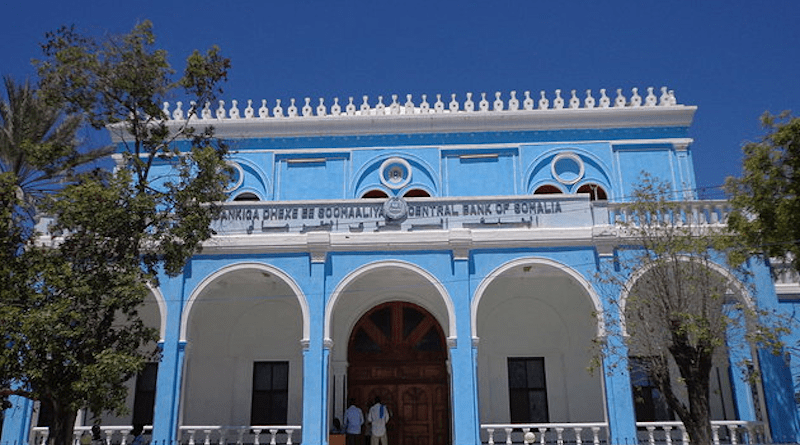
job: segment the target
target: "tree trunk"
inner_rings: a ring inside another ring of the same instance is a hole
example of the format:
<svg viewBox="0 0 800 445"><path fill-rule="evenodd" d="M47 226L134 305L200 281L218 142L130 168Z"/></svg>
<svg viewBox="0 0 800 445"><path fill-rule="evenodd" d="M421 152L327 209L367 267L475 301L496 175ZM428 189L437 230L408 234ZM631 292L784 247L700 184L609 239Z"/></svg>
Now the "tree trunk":
<svg viewBox="0 0 800 445"><path fill-rule="evenodd" d="M52 423L49 429L48 441L50 445L72 445L73 441L74 429L75 422L77 415L77 411L61 404L57 401L53 400L51 403L53 415Z"/></svg>

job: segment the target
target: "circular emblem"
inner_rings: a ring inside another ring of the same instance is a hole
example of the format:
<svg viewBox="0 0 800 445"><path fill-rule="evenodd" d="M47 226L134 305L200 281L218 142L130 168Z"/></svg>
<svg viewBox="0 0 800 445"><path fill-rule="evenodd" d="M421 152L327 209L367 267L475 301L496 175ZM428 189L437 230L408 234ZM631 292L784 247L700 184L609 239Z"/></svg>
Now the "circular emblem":
<svg viewBox="0 0 800 445"><path fill-rule="evenodd" d="M403 159L395 157L388 159L381 164L380 169L380 177L381 181L385 186L395 190L403 187L409 183L411 179L411 167L409 163Z"/></svg>
<svg viewBox="0 0 800 445"><path fill-rule="evenodd" d="M390 220L400 220L406 217L408 208L406 202L402 198L396 197L389 198L384 204L383 207L385 217Z"/></svg>

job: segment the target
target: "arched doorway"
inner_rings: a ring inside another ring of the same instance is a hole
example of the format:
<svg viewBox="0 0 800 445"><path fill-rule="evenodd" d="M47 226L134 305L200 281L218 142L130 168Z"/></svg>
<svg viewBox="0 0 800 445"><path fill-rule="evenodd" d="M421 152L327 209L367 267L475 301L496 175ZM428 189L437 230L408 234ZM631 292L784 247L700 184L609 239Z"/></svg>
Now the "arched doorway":
<svg viewBox="0 0 800 445"><path fill-rule="evenodd" d="M390 445L446 445L450 443L450 404L446 345L441 327L432 315L424 309L411 303L395 301L382 304L373 308L360 318L352 330L348 347L348 392L365 411L377 395L388 408L392 416L387 426Z"/></svg>

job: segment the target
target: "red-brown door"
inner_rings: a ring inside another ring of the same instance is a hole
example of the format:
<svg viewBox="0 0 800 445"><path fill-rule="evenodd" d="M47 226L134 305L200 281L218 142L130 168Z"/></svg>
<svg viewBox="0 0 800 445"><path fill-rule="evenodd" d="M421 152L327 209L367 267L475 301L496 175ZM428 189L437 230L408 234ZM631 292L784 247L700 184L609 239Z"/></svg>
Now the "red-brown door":
<svg viewBox="0 0 800 445"><path fill-rule="evenodd" d="M450 445L450 419L448 374L446 367L446 347L442 330L438 323L427 311L416 305L404 302L390 302L373 308L358 321L351 334L348 352L348 396L356 399L358 405L366 411L377 395L388 408L391 415L387 428L389 445Z"/></svg>

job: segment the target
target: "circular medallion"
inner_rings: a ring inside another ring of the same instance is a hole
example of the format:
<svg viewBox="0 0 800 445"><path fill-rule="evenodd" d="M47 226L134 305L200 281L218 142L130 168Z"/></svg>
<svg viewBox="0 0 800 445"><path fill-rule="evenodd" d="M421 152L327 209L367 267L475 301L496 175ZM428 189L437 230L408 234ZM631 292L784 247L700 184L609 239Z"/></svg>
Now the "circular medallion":
<svg viewBox="0 0 800 445"><path fill-rule="evenodd" d="M388 159L381 164L379 171L381 182L387 187L394 189L399 189L410 183L412 170L409 163L403 159L395 157Z"/></svg>
<svg viewBox="0 0 800 445"><path fill-rule="evenodd" d="M551 175L559 182L566 185L571 185L576 183L583 178L585 171L585 167L583 161L577 154L570 152L564 152L555 156L551 163Z"/></svg>
<svg viewBox="0 0 800 445"><path fill-rule="evenodd" d="M387 200L383 205L383 209L386 219L395 221L403 219L406 217L408 208L406 202L402 198L396 197L392 197Z"/></svg>

